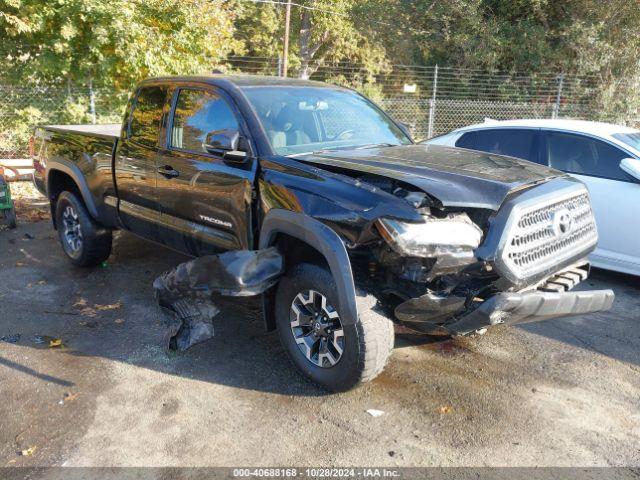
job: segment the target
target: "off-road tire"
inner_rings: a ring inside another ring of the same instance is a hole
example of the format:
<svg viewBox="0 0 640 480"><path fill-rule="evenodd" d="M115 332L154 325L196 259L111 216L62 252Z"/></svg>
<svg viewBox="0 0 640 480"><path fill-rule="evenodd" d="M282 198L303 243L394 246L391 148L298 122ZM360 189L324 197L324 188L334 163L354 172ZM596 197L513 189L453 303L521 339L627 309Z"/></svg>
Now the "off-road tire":
<svg viewBox="0 0 640 480"><path fill-rule="evenodd" d="M112 231L102 226L95 222L88 212L83 202L73 193L66 191L60 194L57 200L55 210L57 231L64 253L75 266L82 267L91 267L99 265L109 257L111 253L112 243ZM81 246L78 251L72 252L65 237L65 226L63 216L69 206L77 216L77 219L82 236L82 241Z"/></svg>
<svg viewBox="0 0 640 480"><path fill-rule="evenodd" d="M379 312L376 307L377 301L373 296L358 290L356 297L359 318L354 325L342 325L344 332L344 349L342 355L336 364L328 368L318 366L308 360L297 345L290 324L290 311L293 300L301 291L314 290L325 296L328 302L336 308L341 320L345 318L339 308L337 287L332 275L326 267L308 263L302 263L292 267L281 279L276 290L276 322L279 338L290 359L299 370L313 382L330 391L346 391L375 378L384 368L394 345L394 329L393 322Z"/></svg>

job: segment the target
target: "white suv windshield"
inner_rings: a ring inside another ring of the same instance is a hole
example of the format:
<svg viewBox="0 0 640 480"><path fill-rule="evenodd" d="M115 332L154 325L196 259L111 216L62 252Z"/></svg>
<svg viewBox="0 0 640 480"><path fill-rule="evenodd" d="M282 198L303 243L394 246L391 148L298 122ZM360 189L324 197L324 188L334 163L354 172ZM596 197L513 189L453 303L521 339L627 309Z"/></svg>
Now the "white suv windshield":
<svg viewBox="0 0 640 480"><path fill-rule="evenodd" d="M635 133L625 133L613 134L612 136L618 140L635 149L640 151L640 132Z"/></svg>
<svg viewBox="0 0 640 480"><path fill-rule="evenodd" d="M393 145L408 144L412 142L383 112L357 93L345 90L317 87L245 87L243 90L261 121L274 151L282 156L323 150L376 145Z"/></svg>

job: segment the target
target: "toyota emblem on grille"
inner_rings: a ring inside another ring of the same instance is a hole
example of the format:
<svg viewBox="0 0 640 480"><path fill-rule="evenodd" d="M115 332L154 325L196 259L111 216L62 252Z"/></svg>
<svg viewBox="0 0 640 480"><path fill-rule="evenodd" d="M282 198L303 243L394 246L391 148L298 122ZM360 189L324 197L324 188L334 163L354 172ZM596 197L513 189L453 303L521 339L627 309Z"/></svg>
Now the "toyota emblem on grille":
<svg viewBox="0 0 640 480"><path fill-rule="evenodd" d="M570 233L573 227L573 219L568 209L562 209L555 212L552 217L552 225L554 233L558 237L562 237Z"/></svg>

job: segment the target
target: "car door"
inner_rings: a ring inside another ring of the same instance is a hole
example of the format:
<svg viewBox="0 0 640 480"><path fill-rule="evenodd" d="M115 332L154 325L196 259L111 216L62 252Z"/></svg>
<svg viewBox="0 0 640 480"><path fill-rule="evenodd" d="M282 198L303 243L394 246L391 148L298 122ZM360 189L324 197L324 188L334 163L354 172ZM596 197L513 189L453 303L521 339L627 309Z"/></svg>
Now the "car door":
<svg viewBox="0 0 640 480"><path fill-rule="evenodd" d="M118 193L119 216L127 229L137 234L153 240L158 240L160 211L156 194L156 159L159 149L159 135L167 92L166 86L150 85L139 88L131 104L129 118L115 154L114 171Z"/></svg>
<svg viewBox="0 0 640 480"><path fill-rule="evenodd" d="M164 147L158 157L158 172L157 188L158 202L161 207L161 236L164 244L193 255L203 255L216 253L227 250L252 248L252 195L257 162L250 154L243 160L229 160L221 153L211 153L204 146L208 133L223 131L237 131L247 139L247 130L238 111L228 96L211 86L178 86L173 93L171 110Z"/></svg>
<svg viewBox="0 0 640 480"><path fill-rule="evenodd" d="M618 147L603 140L581 134L558 131L544 131L543 154L546 164L554 168L570 173L585 183L589 190L599 235L598 247L590 258L595 266L631 273L640 274L640 220L636 206L640 203L640 183L618 167L622 159L633 156Z"/></svg>
<svg viewBox="0 0 640 480"><path fill-rule="evenodd" d="M514 157L534 162L538 162L539 129L531 128L491 128L480 130L475 130L463 133L455 142L456 147L464 148Z"/></svg>

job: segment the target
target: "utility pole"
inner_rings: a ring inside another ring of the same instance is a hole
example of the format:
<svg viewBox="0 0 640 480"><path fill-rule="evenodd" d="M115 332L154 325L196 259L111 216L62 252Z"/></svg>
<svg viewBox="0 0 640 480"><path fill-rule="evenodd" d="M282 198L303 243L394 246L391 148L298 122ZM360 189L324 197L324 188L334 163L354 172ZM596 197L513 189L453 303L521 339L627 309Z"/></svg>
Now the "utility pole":
<svg viewBox="0 0 640 480"><path fill-rule="evenodd" d="M435 117L436 101L437 92L438 76L438 66L436 63L434 71L434 75L432 91L432 97L429 103L428 129L427 138L432 138L433 134L433 130Z"/></svg>
<svg viewBox="0 0 640 480"><path fill-rule="evenodd" d="M290 24L291 4L291 0L286 0L285 13L285 25L284 42L283 55L282 70L281 77L287 77L288 69L288 60L289 38Z"/></svg>
<svg viewBox="0 0 640 480"><path fill-rule="evenodd" d="M557 77L558 88L557 89L556 101L553 106L552 113L552 119L556 119L559 117L563 86L565 77L564 72Z"/></svg>

